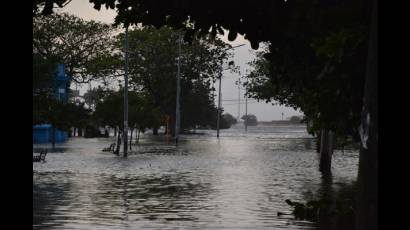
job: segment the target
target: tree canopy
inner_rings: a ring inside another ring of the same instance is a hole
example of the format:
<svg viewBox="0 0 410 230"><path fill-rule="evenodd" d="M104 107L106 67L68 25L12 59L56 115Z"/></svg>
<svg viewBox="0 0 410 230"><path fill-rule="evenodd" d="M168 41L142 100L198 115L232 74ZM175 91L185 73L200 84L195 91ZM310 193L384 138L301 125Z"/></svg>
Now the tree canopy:
<svg viewBox="0 0 410 230"><path fill-rule="evenodd" d="M173 122L175 113L176 93L177 61L179 57L178 50L178 39L183 36L183 31L175 31L171 28L165 26L159 29L153 27L145 26L147 27L131 29L128 34L129 38L129 51L130 55L129 68L129 83L132 90L145 93L150 99L153 104L159 108L162 115L170 117ZM182 129L190 129L199 126L204 127L213 125L216 121L217 111L215 107L213 95L214 89L213 85L217 78L222 75L224 63L232 56L226 49L231 47L218 39L213 39L202 37L202 39L194 39L190 44L186 43L181 44L181 125ZM124 34L119 34L117 42L117 47L119 50L123 46ZM234 65L229 65L228 69L234 70Z"/></svg>
<svg viewBox="0 0 410 230"><path fill-rule="evenodd" d="M225 121L229 124L229 126L233 125L237 123L237 119L232 115L229 113L224 113L222 116Z"/></svg>
<svg viewBox="0 0 410 230"><path fill-rule="evenodd" d="M244 119L245 125L252 126L257 126L258 122L257 117L255 115L251 114L246 114L248 115L243 115L241 118L243 121Z"/></svg>
<svg viewBox="0 0 410 230"><path fill-rule="evenodd" d="M35 17L33 20L33 54L41 57L45 59L52 58L57 61L66 65L66 70L71 79L79 83L86 83L96 79L111 75L117 74L118 62L113 47L113 34L114 28L109 25L93 21L86 21L73 15L62 13Z"/></svg>
<svg viewBox="0 0 410 230"><path fill-rule="evenodd" d="M57 62L54 56L47 58L45 58L37 54L33 54L33 125L50 123L55 127L65 131L72 127L81 127L89 117L89 110L84 108L83 104L66 103L57 99L55 94L54 85L55 80L54 77L57 71Z"/></svg>
<svg viewBox="0 0 410 230"><path fill-rule="evenodd" d="M307 117L312 123L312 131L317 131L322 128L328 128L343 136L350 135L359 141L358 129L360 122L360 115L362 107L362 102L364 87L365 65L357 65L357 63L364 63L366 58L367 44L365 40L366 29L360 25L356 25L349 27L342 27L337 31L318 37L294 34L296 40L290 41L284 47L286 52L278 52L274 54L275 58L269 60L265 58L266 52L260 52L257 57L251 64L255 69L246 76L247 80L243 81L250 96L258 99L281 104L302 110ZM298 58L290 58L295 55Z"/></svg>
<svg viewBox="0 0 410 230"><path fill-rule="evenodd" d="M161 118L160 113L158 108L154 106L149 97L143 94L133 91L128 92L129 102L129 126L131 129L136 128L143 131L147 128L158 128L161 124ZM118 91L109 91L105 92L104 96L101 100L97 102L96 107L93 117L96 122L102 126L118 127L123 128L123 88Z"/></svg>

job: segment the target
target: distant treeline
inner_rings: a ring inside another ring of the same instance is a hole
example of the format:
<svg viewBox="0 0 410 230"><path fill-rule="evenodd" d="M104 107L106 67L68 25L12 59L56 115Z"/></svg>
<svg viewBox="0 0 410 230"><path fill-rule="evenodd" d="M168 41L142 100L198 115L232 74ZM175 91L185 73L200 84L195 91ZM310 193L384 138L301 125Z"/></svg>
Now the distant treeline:
<svg viewBox="0 0 410 230"><path fill-rule="evenodd" d="M289 120L275 120L273 121L259 121L258 124L261 125L296 125L303 124L305 123L291 121Z"/></svg>

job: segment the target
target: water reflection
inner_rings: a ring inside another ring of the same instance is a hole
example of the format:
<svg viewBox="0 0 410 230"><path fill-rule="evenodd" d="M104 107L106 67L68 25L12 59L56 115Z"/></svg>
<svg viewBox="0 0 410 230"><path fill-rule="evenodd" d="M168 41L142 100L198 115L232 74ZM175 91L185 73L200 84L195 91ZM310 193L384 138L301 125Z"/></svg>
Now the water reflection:
<svg viewBox="0 0 410 230"><path fill-rule="evenodd" d="M319 217L318 221L319 225L319 229L333 229L331 224L335 222L332 213L333 210L334 212L334 201L335 199L333 187L333 178L331 173L326 173L328 174L323 174L321 178L321 185L319 190L318 191L319 198L321 202L325 204L326 208L322 208L319 213Z"/></svg>
<svg viewBox="0 0 410 230"><path fill-rule="evenodd" d="M111 211L123 207L128 219L132 216L134 221L142 218L151 220L155 219L174 220L189 220L194 221L196 218L189 213L190 210L207 209L197 201L204 200L209 193L208 186L199 183L195 184L190 182L184 174L169 174L161 177L153 178L146 178L129 175L122 178L114 176L102 176L98 181L98 185L96 188L96 193L93 199L93 203L100 212L95 216L101 218L107 218L104 211ZM167 215L164 213L174 213L177 215ZM112 198L122 198L117 200Z"/></svg>
<svg viewBox="0 0 410 230"><path fill-rule="evenodd" d="M138 145L133 146L133 153L126 159L100 150L108 145L113 139L85 139L75 138L57 147L65 150L57 153L49 153L46 164L33 164L33 207L35 211L33 226L41 229L52 226L56 229L136 229L143 228L157 229L178 228L219 229L260 228L311 229L316 227L316 223L294 220L291 216L277 217L277 211L290 212L291 208L285 203L285 199L302 201L309 190L312 197L327 193L325 184L353 178L349 172L356 170L354 154L335 155L335 174L330 182L322 181L317 168L317 161L313 139L309 139L304 127L290 127L286 133L286 127L274 128L263 127L259 130L251 128L247 134L237 129L224 130L219 140L215 138L213 131L202 135L184 136L178 147L172 142L164 142L162 137L143 136ZM322 192L316 192L322 187Z"/></svg>
<svg viewBox="0 0 410 230"><path fill-rule="evenodd" d="M65 179L65 176L59 173L33 173L33 181L38 181L41 177L42 183L33 183L33 229L49 229L56 228L63 225L57 221L58 217L58 211L59 207L66 206L69 204L68 192L70 189L70 182Z"/></svg>
<svg viewBox="0 0 410 230"><path fill-rule="evenodd" d="M315 193L307 192L304 193L303 211L299 211L299 214L296 214L296 217L311 220L317 222L316 228L322 230L334 230L355 229L355 218L354 209L355 211L356 183L353 181L345 181L341 180L335 183L334 178L331 174L322 174L320 185Z"/></svg>

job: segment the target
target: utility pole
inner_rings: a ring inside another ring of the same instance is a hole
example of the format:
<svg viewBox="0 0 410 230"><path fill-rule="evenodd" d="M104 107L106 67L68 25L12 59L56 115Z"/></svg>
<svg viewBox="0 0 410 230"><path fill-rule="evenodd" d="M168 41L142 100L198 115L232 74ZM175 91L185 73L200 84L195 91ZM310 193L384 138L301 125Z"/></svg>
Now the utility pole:
<svg viewBox="0 0 410 230"><path fill-rule="evenodd" d="M178 56L177 75L177 84L176 107L176 111L175 130L175 137L176 145L178 145L178 141L180 128L180 68L181 50L181 42L182 38L181 35L179 35L178 40Z"/></svg>
<svg viewBox="0 0 410 230"><path fill-rule="evenodd" d="M222 72L219 77L219 85L218 102L218 108L217 125L217 138L219 138L219 130L220 126L221 106L221 84Z"/></svg>
<svg viewBox="0 0 410 230"><path fill-rule="evenodd" d="M221 85L222 71L224 71L224 69L222 69L219 78L219 87L218 104L218 108L217 125L217 138L219 138L220 121L221 104ZM237 46L236 46L225 49L224 51L232 49L245 45L246 44L242 44ZM223 68L222 66L222 62L221 64L221 68ZM229 65L231 65L230 63ZM233 64L233 61L232 62Z"/></svg>
<svg viewBox="0 0 410 230"><path fill-rule="evenodd" d="M247 110L247 97L245 93L245 102L246 100L245 107L245 132L247 132L247 123L248 119Z"/></svg>
<svg viewBox="0 0 410 230"><path fill-rule="evenodd" d="M248 119L247 108L247 90L245 87L245 96L244 94L245 98L245 118L244 122L245 128L245 132L247 132ZM247 82L248 84L248 80L247 78Z"/></svg>
<svg viewBox="0 0 410 230"><path fill-rule="evenodd" d="M239 123L240 115L240 81L239 79L238 92L238 119L237 117Z"/></svg>
<svg viewBox="0 0 410 230"><path fill-rule="evenodd" d="M238 115L237 119L239 123L240 117L240 86L241 88L240 79L241 75L240 70L239 68L239 73L238 88Z"/></svg>
<svg viewBox="0 0 410 230"><path fill-rule="evenodd" d="M128 137L128 48L129 50L128 43L128 24L125 29L125 62L124 87L124 130L123 135L124 151L124 157L127 157Z"/></svg>

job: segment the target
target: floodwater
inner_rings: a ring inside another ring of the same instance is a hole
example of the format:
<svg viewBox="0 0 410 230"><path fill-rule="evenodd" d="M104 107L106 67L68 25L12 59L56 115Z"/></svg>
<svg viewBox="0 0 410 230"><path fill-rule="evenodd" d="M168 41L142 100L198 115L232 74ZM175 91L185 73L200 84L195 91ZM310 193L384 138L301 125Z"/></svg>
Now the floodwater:
<svg viewBox="0 0 410 230"><path fill-rule="evenodd" d="M218 141L215 131L196 131L203 134L189 135L181 135L178 147L164 136L154 137L150 134L142 135L139 144L133 146L132 152L127 158L100 151L114 141L114 137L86 139L76 137L63 144L57 144L56 150L48 154L45 163L33 163L33 229L316 229L318 224L307 221L294 220L292 215L277 216L277 212L291 213L291 207L285 203L285 199L300 201L317 196L321 188L321 175L318 171L318 157L315 151L315 141L306 132L306 127L301 125L248 127L248 132L244 132L243 126L239 125L228 130L222 130ZM357 174L358 152L346 151L336 151L333 157L333 186L354 180ZM35 144L34 149L43 146Z"/></svg>

